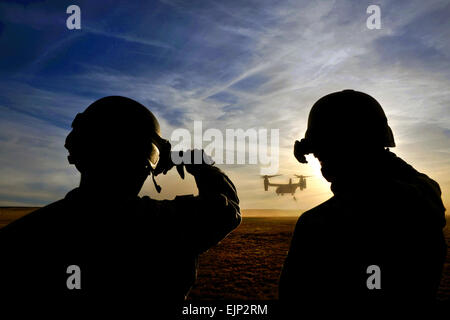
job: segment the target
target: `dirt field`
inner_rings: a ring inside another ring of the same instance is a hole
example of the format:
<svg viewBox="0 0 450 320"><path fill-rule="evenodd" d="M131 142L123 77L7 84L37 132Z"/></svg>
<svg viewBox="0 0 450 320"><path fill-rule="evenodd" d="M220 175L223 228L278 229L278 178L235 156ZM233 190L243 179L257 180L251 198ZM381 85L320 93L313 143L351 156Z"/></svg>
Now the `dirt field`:
<svg viewBox="0 0 450 320"><path fill-rule="evenodd" d="M31 212L39 208L35 207L0 207L0 228L4 227L7 224Z"/></svg>
<svg viewBox="0 0 450 320"><path fill-rule="evenodd" d="M289 246L291 235L294 229L297 218L258 218L252 217L243 219L242 225L218 245L200 257L200 267L197 282L190 294L190 299L195 300L238 299L261 300L276 299L277 293L278 277ZM445 231L447 242L449 246L441 284L438 294L438 300L450 301L450 229L447 224Z"/></svg>
<svg viewBox="0 0 450 320"><path fill-rule="evenodd" d="M197 283L190 293L190 299L247 299L256 300L275 299L277 295L278 277L286 254L289 247L291 235L294 229L297 218L252 218L243 218L241 226L218 245L200 257L200 266Z"/></svg>
<svg viewBox="0 0 450 320"><path fill-rule="evenodd" d="M265 300L276 299L279 274L289 246L292 233L298 217L246 217L238 229L231 234L217 246L211 249L200 257L200 266L197 283L191 291L189 299L196 300L219 300L226 299L249 300ZM438 300L450 301L450 220L447 216L448 225L445 229L446 240L449 246L441 284L438 294ZM36 208L0 208L0 228L12 221L34 210Z"/></svg>

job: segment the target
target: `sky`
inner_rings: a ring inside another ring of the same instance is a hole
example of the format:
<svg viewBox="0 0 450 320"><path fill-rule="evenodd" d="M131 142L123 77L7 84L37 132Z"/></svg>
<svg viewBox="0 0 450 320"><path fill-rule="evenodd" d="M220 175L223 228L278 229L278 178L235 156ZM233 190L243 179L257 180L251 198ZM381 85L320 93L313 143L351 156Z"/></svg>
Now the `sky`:
<svg viewBox="0 0 450 320"><path fill-rule="evenodd" d="M444 204L448 209L450 201L450 3L446 1L366 1L362 0L318 1L188 1L165 0L155 1L1 1L0 10L0 206L41 206L60 199L79 184L79 173L67 161L67 152L63 146L73 118L95 100L107 95L123 95L136 100L147 106L159 119L163 136L170 138L175 129L184 128L193 131L194 121L202 121L203 129L279 129L279 176L273 179L273 183L285 183L295 174L311 175L307 189L296 193L296 198L276 195L273 189L264 192L259 164L219 165L236 184L242 208L289 209L302 211L312 208L332 196L328 182L321 176L319 163L311 157L308 165L300 164L291 155L294 141L303 137L309 111L314 102L327 93L350 88L368 93L377 99L384 108L398 145L392 151L439 183L443 193ZM158 195L149 178L140 194L162 199L197 192L191 176L182 182L173 171L157 179L164 191ZM81 8L81 30L68 30L66 8L74 3ZM380 6L381 29L368 29L366 23L368 6L373 4Z"/></svg>

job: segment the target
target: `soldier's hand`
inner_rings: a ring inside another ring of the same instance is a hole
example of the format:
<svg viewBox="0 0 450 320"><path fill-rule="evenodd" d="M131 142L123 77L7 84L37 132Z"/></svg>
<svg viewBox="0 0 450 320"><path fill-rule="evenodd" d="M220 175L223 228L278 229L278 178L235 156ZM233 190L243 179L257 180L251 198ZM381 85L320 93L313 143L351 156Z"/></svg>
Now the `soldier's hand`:
<svg viewBox="0 0 450 320"><path fill-rule="evenodd" d="M215 163L212 158L203 151L205 150L199 149L196 149L192 150L187 150L184 155L183 159L190 159L190 161L186 161L189 163L185 163L186 171L191 174L194 175L199 173L201 169L205 166L215 165L213 164Z"/></svg>

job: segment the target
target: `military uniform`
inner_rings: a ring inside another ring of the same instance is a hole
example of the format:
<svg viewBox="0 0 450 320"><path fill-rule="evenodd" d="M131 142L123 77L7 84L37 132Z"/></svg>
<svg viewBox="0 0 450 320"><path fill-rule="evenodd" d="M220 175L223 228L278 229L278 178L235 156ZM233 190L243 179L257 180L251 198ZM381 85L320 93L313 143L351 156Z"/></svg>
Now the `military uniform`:
<svg viewBox="0 0 450 320"><path fill-rule="evenodd" d="M199 192L199 196L181 196L171 200L154 200L147 196L124 199L102 198L92 194L85 194L82 189L77 188L68 193L65 198L31 213L0 230L0 241L2 248L0 271L0 292L8 294L31 295L59 297L64 296L80 296L92 299L109 297L147 302L179 302L184 300L196 278L198 256L220 241L241 222L239 201L235 187L228 177L216 167L208 165L199 165L194 173ZM69 276L66 269L71 265L78 265L81 271L81 289L69 290L66 283Z"/></svg>
<svg viewBox="0 0 450 320"><path fill-rule="evenodd" d="M377 307L379 303L406 304L425 303L434 301L439 284L446 251L446 245L442 230L445 225L445 209L441 200L441 192L438 184L424 174L420 173L389 151L385 152L380 162L354 166L353 170L340 179L333 181L331 186L334 196L327 201L303 214L298 220L292 240L290 249L281 274L279 292L280 299L292 308L294 312L301 312L303 307L320 304L338 303L342 306L355 306L362 302ZM369 289L367 285L369 275L367 268L373 264L380 268L381 289Z"/></svg>
<svg viewBox="0 0 450 320"><path fill-rule="evenodd" d="M306 163L306 154L313 154L320 161L322 174L331 184L332 198L302 215L298 220L287 257L280 277L279 296L287 310L298 313L308 306L319 306L338 305L348 311L367 303L369 312L385 304L397 307L433 303L438 288L446 253L446 245L442 230L445 225L445 209L442 202L439 185L427 176L419 172L387 149L396 146L393 134L381 105L371 95L353 90L344 90L325 95L314 104L309 114L305 138L295 142L294 155L299 162Z"/></svg>

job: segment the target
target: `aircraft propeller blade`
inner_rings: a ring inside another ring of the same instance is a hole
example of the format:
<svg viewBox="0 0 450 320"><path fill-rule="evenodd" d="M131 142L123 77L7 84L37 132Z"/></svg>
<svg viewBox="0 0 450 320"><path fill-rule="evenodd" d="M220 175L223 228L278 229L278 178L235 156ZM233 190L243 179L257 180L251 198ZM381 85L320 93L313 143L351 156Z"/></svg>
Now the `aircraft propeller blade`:
<svg viewBox="0 0 450 320"><path fill-rule="evenodd" d="M270 178L274 177L281 176L281 174L276 174L278 175L265 175L260 177L264 179L266 178Z"/></svg>

